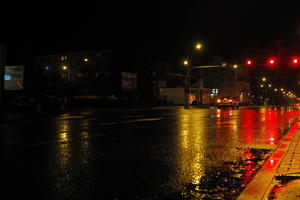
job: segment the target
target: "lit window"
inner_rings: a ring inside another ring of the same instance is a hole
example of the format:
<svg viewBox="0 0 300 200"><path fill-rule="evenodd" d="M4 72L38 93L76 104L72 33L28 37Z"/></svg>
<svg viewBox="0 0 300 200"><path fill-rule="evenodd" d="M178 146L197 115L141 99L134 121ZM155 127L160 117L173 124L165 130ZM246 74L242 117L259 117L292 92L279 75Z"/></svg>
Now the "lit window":
<svg viewBox="0 0 300 200"><path fill-rule="evenodd" d="M64 56L61 56L61 61L64 61Z"/></svg>

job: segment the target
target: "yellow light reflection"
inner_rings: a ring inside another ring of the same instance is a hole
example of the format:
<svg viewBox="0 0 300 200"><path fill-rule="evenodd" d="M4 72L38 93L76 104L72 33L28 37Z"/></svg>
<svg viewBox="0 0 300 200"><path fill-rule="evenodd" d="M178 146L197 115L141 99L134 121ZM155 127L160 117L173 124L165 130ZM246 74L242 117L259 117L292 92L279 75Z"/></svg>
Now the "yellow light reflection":
<svg viewBox="0 0 300 200"><path fill-rule="evenodd" d="M179 167L178 171L182 173L179 174L180 178L180 182L198 184L204 174L205 170L204 168L206 143L205 138L203 135L205 133L206 121L200 118L205 118L203 112L193 112L195 113L189 112L184 112L179 114L178 144L177 149Z"/></svg>

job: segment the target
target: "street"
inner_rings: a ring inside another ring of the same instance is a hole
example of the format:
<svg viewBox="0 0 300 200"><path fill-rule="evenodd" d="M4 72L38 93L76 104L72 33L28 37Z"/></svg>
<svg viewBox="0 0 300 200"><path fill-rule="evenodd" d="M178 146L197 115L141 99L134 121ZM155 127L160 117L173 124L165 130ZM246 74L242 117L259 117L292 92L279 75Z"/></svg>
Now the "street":
<svg viewBox="0 0 300 200"><path fill-rule="evenodd" d="M200 199L235 199L275 148L281 138L292 125L299 114L299 110L285 109L251 108L242 107L238 110L226 109L205 109L193 108L184 110L183 106L173 107L134 109L123 109L115 108L75 110L60 114L45 114L9 116L0 122L0 155L3 175L1 181L1 189L8 191L12 191L11 195L17 195L20 190L26 189L25 197L31 199L68 199L72 200L93 199Z"/></svg>

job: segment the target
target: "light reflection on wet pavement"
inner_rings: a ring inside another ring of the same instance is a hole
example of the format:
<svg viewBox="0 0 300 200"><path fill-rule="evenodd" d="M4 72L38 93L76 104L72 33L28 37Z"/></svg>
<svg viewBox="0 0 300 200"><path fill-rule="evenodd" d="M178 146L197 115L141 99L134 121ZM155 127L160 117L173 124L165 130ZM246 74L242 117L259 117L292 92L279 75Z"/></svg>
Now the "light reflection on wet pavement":
<svg viewBox="0 0 300 200"><path fill-rule="evenodd" d="M281 137L293 123L298 114L298 110L244 109L239 110L223 109L193 109L187 110L180 109L170 109L123 112L75 112L57 116L47 117L37 123L34 118L17 124L8 124L0 127L2 133L17 132L23 137L26 133L26 159L25 163L28 167L28 185L35 188L31 198L36 199L198 199L234 199L252 178L255 173L276 147ZM1 145L1 149L10 148L6 145ZM15 157L12 152L11 158Z"/></svg>

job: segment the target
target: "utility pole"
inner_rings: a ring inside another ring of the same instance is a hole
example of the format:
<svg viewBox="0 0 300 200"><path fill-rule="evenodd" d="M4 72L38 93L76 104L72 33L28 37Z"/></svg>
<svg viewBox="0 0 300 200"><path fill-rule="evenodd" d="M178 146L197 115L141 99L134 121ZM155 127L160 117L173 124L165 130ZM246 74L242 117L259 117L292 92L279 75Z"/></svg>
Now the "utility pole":
<svg viewBox="0 0 300 200"><path fill-rule="evenodd" d="M187 69L187 71L185 79L185 92L184 90L185 94L185 107L183 108L188 109L189 109L190 105L190 101L189 103L190 97L190 67L188 64Z"/></svg>
<svg viewBox="0 0 300 200"><path fill-rule="evenodd" d="M3 111L3 107L4 93L4 74L5 62L6 52L6 48L4 44L0 44L0 113L4 112Z"/></svg>

